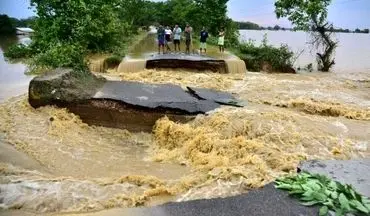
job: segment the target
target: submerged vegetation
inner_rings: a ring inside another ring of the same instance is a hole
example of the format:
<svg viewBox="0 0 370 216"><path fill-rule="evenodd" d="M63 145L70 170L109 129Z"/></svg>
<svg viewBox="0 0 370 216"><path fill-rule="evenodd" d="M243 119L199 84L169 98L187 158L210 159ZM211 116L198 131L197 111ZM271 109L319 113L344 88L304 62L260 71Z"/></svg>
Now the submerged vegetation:
<svg viewBox="0 0 370 216"><path fill-rule="evenodd" d="M250 41L240 44L237 48L236 52L238 56L246 62L247 69L251 71L259 71L263 70L269 72L289 72L293 65L292 59L293 61L294 54L287 45L281 45L280 47L276 47L269 45L267 40L267 36L265 35L261 45L257 46L254 41Z"/></svg>
<svg viewBox="0 0 370 216"><path fill-rule="evenodd" d="M302 202L302 204L307 206L320 205L320 216L327 216L330 210L334 210L337 216L342 216L348 213L352 213L356 215L366 215L370 213L370 200L364 196L360 195L351 185L344 184L334 181L323 175L306 173L295 174L297 175L281 178L276 181L276 188L290 191L289 194L298 197Z"/></svg>
<svg viewBox="0 0 370 216"><path fill-rule="evenodd" d="M328 23L327 19L328 13L328 7L332 0L312 1L298 0L279 0L275 2L275 12L278 18L287 17L291 21L295 28L295 29L310 32L312 40L311 42L312 46L318 50L317 55L318 70L325 72L328 72L335 63L334 57L333 56L338 45L338 42L333 39L333 32L330 30L333 29L333 24Z"/></svg>

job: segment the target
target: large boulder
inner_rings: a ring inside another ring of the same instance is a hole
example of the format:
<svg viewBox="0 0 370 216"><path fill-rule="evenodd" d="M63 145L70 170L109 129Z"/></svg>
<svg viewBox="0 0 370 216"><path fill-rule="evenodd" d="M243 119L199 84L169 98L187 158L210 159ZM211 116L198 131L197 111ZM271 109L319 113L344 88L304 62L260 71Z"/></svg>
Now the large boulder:
<svg viewBox="0 0 370 216"><path fill-rule="evenodd" d="M95 93L97 88L100 87L105 83L105 79L99 78L88 72L82 71L75 71L71 69L63 68L59 68L45 74L41 76L38 76L31 80L29 87L29 104L35 108L42 106L53 104L63 104L75 102L79 102L83 100L90 99Z"/></svg>
<svg viewBox="0 0 370 216"><path fill-rule="evenodd" d="M155 55L148 59L146 63L146 69L166 68L170 68L175 69L182 68L202 71L206 71L206 70L214 72L223 73L228 73L227 65L225 61L204 56L198 55L173 54L172 54L166 54L162 55Z"/></svg>
<svg viewBox="0 0 370 216"><path fill-rule="evenodd" d="M35 77L31 82L29 88L29 103L35 108L47 105L55 105L68 108L72 112L80 116L83 121L89 124L128 129L132 131L150 131L157 120L162 117L167 116L172 120L182 122L187 121L193 118L198 114L204 114L219 107L222 104L236 105L233 102L234 98L230 95L210 90L202 89L195 89L197 93L186 91L179 86L167 84L148 84L136 82L120 81L108 81L102 78L99 78L88 72L77 72L70 69L57 69L40 77Z"/></svg>

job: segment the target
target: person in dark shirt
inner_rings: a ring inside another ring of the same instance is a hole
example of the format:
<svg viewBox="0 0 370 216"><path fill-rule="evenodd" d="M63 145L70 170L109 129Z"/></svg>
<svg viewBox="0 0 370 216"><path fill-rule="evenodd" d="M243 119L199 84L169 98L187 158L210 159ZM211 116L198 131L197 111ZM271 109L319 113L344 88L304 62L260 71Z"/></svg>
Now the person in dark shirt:
<svg viewBox="0 0 370 216"><path fill-rule="evenodd" d="M162 48L162 53L164 53L165 37L165 30L161 24L157 30L158 48L158 54L160 54L161 46Z"/></svg>
<svg viewBox="0 0 370 216"><path fill-rule="evenodd" d="M208 36L208 32L206 31L205 27L203 27L201 32L200 35L200 54L202 54L202 51L203 49L205 54L206 52L206 44Z"/></svg>

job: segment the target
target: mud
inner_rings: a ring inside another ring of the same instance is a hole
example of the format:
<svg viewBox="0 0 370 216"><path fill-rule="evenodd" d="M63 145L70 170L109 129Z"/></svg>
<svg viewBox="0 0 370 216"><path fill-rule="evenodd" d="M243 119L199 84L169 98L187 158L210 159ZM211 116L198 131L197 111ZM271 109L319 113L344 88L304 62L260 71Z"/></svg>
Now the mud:
<svg viewBox="0 0 370 216"><path fill-rule="evenodd" d="M369 85L370 73L326 74L264 74L254 73L225 75L212 73L196 74L190 72L145 70L128 74L105 74L112 79L120 79L154 83L169 83L222 90L232 93L238 98L249 101L248 106L242 108L222 107L206 115L199 115L192 121L186 124L171 121L165 117L157 121L152 133L131 133L126 130L87 126L76 116L63 109L52 107L44 107L35 110L28 105L25 96L16 97L0 105L0 119L1 137L18 151L38 163L40 167L23 167L22 163L11 165L11 161L4 159L0 170L1 208L13 210L4 213L81 213L92 212L119 207L148 206L170 201L182 201L202 198L223 197L239 194L266 184L278 177L294 171L301 160L312 159L350 159L370 157L369 141L370 137L369 111L370 107Z"/></svg>

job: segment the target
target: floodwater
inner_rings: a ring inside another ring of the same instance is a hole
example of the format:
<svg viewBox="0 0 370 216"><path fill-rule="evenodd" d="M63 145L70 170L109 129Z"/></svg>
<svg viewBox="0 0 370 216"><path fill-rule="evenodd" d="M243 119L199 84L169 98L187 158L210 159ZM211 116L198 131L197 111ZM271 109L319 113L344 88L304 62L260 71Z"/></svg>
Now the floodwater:
<svg viewBox="0 0 370 216"><path fill-rule="evenodd" d="M334 69L336 72L361 71L370 71L370 34L346 33L336 33L335 37L339 42L335 55L335 63ZM259 45L266 33L269 44L277 46L281 44L288 44L292 51L300 56L295 63L295 67L304 67L308 64L313 63L315 66L316 58L316 51L312 49L309 43L310 39L309 34L302 32L280 31L272 31L242 30L240 32L241 40L248 41L249 39L254 40Z"/></svg>
<svg viewBox="0 0 370 216"><path fill-rule="evenodd" d="M3 51L7 49L10 45L17 42L18 38L16 36L12 37L8 37L0 36L0 93L0 102L11 97L15 95L23 94L28 87L28 82L30 81L31 77L25 75L26 70L26 66L21 63L10 63L6 62L4 58Z"/></svg>
<svg viewBox="0 0 370 216"><path fill-rule="evenodd" d="M175 123L165 118L158 121L151 133L131 133L125 130L88 126L76 116L66 110L48 106L34 110L28 105L26 95L16 95L26 92L26 88L15 91L13 95L0 90L0 97L4 98L0 106L0 214L10 215L67 214L79 215L89 212L93 215L132 215L127 207L148 206L170 201L182 201L205 198L233 196L262 186L278 177L294 171L299 161L309 159L345 159L370 157L370 75L365 62L356 62L357 68L352 70L328 73L276 74L253 73L235 74L194 73L186 71L167 71L145 70L134 73L105 73L106 78L156 83L170 83L216 89L233 93L239 99L249 101L245 108L223 107L205 115L200 115L194 120L186 124ZM19 69L12 74L2 71L0 83L11 83L14 74L21 83L30 78L23 75L24 66L19 64ZM14 66L1 60L0 68ZM121 210L113 208L126 208Z"/></svg>

